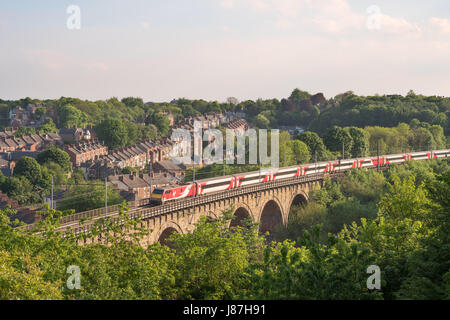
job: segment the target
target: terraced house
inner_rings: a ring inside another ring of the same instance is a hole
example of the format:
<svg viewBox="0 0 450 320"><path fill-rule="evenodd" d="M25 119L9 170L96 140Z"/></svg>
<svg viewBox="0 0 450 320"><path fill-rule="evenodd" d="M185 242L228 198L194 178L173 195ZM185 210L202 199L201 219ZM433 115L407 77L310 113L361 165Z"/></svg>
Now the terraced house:
<svg viewBox="0 0 450 320"><path fill-rule="evenodd" d="M69 154L73 167L80 167L83 163L100 159L103 156L108 154L108 147L102 144L97 141L92 142L83 142L75 144L70 145L66 145L64 149Z"/></svg>
<svg viewBox="0 0 450 320"><path fill-rule="evenodd" d="M170 139L166 138L158 141L145 140L131 146L118 149L111 151L108 155L104 157L107 161L122 169L126 167L144 168L149 162L154 163L170 157L170 153L174 144Z"/></svg>
<svg viewBox="0 0 450 320"><path fill-rule="evenodd" d="M58 133L38 134L33 134L25 136L15 137L13 131L4 131L0 133L0 152L27 151L36 152L44 149L51 145L57 145L61 146L64 142Z"/></svg>
<svg viewBox="0 0 450 320"><path fill-rule="evenodd" d="M151 178L148 174L138 174L134 171L132 174L126 175L117 175L109 176L107 180L111 181L114 187L120 190L121 195L128 201L134 201L149 198L153 189L174 184L177 180L173 177L169 175L165 174L152 174Z"/></svg>

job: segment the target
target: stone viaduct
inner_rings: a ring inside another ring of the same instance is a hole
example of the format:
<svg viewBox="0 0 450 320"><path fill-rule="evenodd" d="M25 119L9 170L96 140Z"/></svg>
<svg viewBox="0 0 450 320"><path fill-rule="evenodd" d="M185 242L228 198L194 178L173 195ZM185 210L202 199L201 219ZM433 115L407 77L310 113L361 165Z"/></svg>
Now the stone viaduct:
<svg viewBox="0 0 450 320"><path fill-rule="evenodd" d="M181 233L191 232L195 227L196 223L204 216L214 219L219 218L225 210L233 209L234 215L234 219L230 221L230 227L237 226L243 226L242 221L249 218L254 222L260 223L260 233L271 232L282 226L286 226L289 218L289 213L292 206L307 203L309 191L315 186L319 186L318 183L310 182L308 183L287 186L283 186L254 193L248 193L204 204L198 205L192 208L174 211L168 214L149 219L145 221L147 227L153 230L149 235L147 240L151 243L158 241L162 243L174 232Z"/></svg>
<svg viewBox="0 0 450 320"><path fill-rule="evenodd" d="M307 203L310 190L322 187L324 175L322 174L317 176L299 177L268 182L257 185L206 195L153 207L146 205L137 206L127 213L132 217L139 217L141 225L149 231L142 244L144 246L158 241L164 244L167 238L174 232L183 234L194 231L196 225L202 217L208 217L212 219L218 219L224 211L233 209L234 218L230 222L230 226L242 226L243 220L249 218L255 223L259 223L261 233L272 232L278 228L287 225L290 210L292 206ZM80 226L79 221L89 217L94 221L103 216L101 211L91 216L84 213L68 216L61 226L61 232L69 227L76 233L86 233L89 229L89 223ZM118 214L110 209L108 216L113 217ZM96 242L100 239L86 239L85 243Z"/></svg>

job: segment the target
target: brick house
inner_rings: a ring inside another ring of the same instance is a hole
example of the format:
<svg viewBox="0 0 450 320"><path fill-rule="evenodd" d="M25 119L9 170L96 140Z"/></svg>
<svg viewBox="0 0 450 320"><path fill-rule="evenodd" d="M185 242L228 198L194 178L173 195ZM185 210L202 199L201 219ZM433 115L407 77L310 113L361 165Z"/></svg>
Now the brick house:
<svg viewBox="0 0 450 320"><path fill-rule="evenodd" d="M175 181L173 178L166 174L152 174L152 177L150 178L149 174L138 174L134 171L132 174L126 175L116 175L108 177L108 180L111 181L114 187L120 190L131 194L131 196L125 196L128 201L133 201L150 198L152 190L155 188L166 186L173 184Z"/></svg>
<svg viewBox="0 0 450 320"><path fill-rule="evenodd" d="M82 164L91 161L100 159L103 156L108 154L108 148L102 144L96 141L97 142L93 142L79 143L65 146L65 151L69 154L73 167L78 167Z"/></svg>
<svg viewBox="0 0 450 320"><path fill-rule="evenodd" d="M169 160L163 160L154 164L152 169L154 173L156 173L165 174L163 173L169 174L175 177L179 177L180 178L184 176L185 172L185 170L181 167L174 163L173 161Z"/></svg>

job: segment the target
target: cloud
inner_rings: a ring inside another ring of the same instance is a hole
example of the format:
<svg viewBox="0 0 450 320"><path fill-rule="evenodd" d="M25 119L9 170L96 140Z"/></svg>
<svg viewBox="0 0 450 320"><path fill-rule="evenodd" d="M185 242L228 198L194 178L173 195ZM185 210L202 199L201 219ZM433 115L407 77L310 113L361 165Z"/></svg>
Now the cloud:
<svg viewBox="0 0 450 320"><path fill-rule="evenodd" d="M234 8L235 6L235 1L233 0L221 0L219 4L221 7L226 8Z"/></svg>
<svg viewBox="0 0 450 320"><path fill-rule="evenodd" d="M150 25L150 23L148 22L140 22L141 29L142 28L146 30L149 29Z"/></svg>
<svg viewBox="0 0 450 320"><path fill-rule="evenodd" d="M271 7L270 6L265 0L247 0L249 7L255 10L265 10Z"/></svg>
<svg viewBox="0 0 450 320"><path fill-rule="evenodd" d="M81 66L85 68L85 69L99 71L108 71L109 69L108 65L102 62L90 62L86 63L82 63Z"/></svg>
<svg viewBox="0 0 450 320"><path fill-rule="evenodd" d="M429 19L429 23L436 29L441 33L446 34L450 34L450 20L443 18L442 18L433 17Z"/></svg>
<svg viewBox="0 0 450 320"><path fill-rule="evenodd" d="M79 58L81 57L71 55L71 54L60 51L52 50L33 50L26 54L26 60L31 64L52 73L57 73L59 74L76 69L80 69L90 71L108 71L109 69L108 65L104 62L92 60L86 60Z"/></svg>
<svg viewBox="0 0 450 320"><path fill-rule="evenodd" d="M389 33L403 34L408 33L418 34L421 32L421 28L417 24L411 23L401 18L395 18L385 14L381 14L381 31Z"/></svg>
<svg viewBox="0 0 450 320"><path fill-rule="evenodd" d="M367 14L362 14L354 11L347 0L242 0L239 4L248 9L273 15L272 22L275 27L282 29L292 29L298 26L313 28L323 32L335 34L341 32L366 30L367 20L374 17L379 19L380 25L377 29L380 33L399 34L417 34L421 32L421 28L416 24L409 22L402 18L398 18L382 13L380 8L376 6L369 6ZM236 8L235 2L231 0L222 0L221 5ZM446 21L440 20L434 21L447 29ZM379 11L375 16L372 11L374 8Z"/></svg>

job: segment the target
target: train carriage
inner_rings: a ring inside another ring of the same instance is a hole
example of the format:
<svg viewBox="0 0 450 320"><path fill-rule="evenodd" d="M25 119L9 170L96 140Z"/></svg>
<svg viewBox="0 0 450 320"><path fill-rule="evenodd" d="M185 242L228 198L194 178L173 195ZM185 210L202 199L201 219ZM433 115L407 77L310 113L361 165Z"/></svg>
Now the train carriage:
<svg viewBox="0 0 450 320"><path fill-rule="evenodd" d="M342 172L357 168L372 168L385 165L402 163L413 160L424 160L446 158L450 157L450 150L438 150L409 153L405 153L373 157L350 159L346 159L339 161L331 161L300 165L276 169L269 169L265 168L260 171L256 171L206 179L199 180L194 183L192 182L182 186L170 186L162 188L155 188L152 193L151 198L151 202L156 202L161 204L166 202L201 195L234 189L252 185L290 178L322 173Z"/></svg>
<svg viewBox="0 0 450 320"><path fill-rule="evenodd" d="M280 168L276 170L272 173L272 180L276 180L289 178L296 177L304 175L305 167L295 166L291 166L293 167Z"/></svg>

